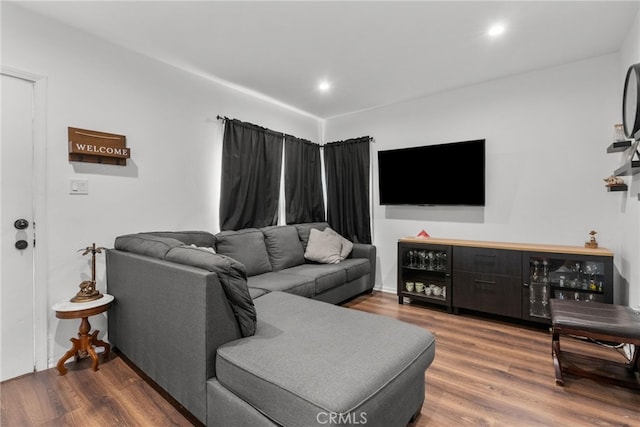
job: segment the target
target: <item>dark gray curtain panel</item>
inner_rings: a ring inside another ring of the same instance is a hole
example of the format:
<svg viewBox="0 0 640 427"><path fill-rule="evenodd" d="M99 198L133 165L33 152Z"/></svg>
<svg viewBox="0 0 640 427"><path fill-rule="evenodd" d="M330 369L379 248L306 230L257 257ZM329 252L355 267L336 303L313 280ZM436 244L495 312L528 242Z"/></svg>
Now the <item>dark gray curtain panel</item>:
<svg viewBox="0 0 640 427"><path fill-rule="evenodd" d="M286 223L290 224L325 221L325 211L322 184L322 176L320 150L320 145L288 135L285 135L285 199Z"/></svg>
<svg viewBox="0 0 640 427"><path fill-rule="evenodd" d="M245 122L227 119L225 123L223 142L220 212L220 230L235 230L252 227L256 228L278 224L278 204L282 162L283 134Z"/></svg>
<svg viewBox="0 0 640 427"><path fill-rule="evenodd" d="M329 143L324 146L324 153L327 194L327 221L333 229L353 242L364 243L371 243L370 218L369 180L370 170L370 139L368 136L349 140Z"/></svg>

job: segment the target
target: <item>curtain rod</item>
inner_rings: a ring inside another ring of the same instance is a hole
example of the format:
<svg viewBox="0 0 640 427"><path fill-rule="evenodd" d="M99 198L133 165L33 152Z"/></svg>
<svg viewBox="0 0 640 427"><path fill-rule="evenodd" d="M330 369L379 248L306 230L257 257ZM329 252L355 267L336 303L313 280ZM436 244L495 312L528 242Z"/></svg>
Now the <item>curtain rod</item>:
<svg viewBox="0 0 640 427"><path fill-rule="evenodd" d="M222 121L230 120L228 117L224 116L217 115L216 118L218 120L224 120ZM369 142L375 143L376 142L374 137L369 136ZM326 143L319 143L318 145L323 148L326 144ZM297 138L297 137L283 133L283 136L291 136L295 138ZM338 142L344 142L342 141L335 141ZM357 138L351 138L354 139L359 139ZM281 132L277 132L275 133L279 133ZM298 139L302 139L304 138L300 138ZM313 141L308 141L311 142Z"/></svg>
<svg viewBox="0 0 640 427"><path fill-rule="evenodd" d="M369 142L375 143L376 142L374 137L369 136L367 137L353 138L349 138L349 140L356 140L364 138L368 138ZM339 143L347 141L345 140L341 140L343 141L338 141L328 142L331 143ZM320 145L322 147L329 143L323 143L321 144L317 144Z"/></svg>

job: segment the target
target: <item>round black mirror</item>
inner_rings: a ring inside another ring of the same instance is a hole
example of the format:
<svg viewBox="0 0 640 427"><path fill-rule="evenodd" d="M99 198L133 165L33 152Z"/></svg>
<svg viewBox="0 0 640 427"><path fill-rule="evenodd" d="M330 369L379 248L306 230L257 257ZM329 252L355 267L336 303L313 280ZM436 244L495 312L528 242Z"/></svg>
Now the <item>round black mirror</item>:
<svg viewBox="0 0 640 427"><path fill-rule="evenodd" d="M623 125L626 138L634 139L636 134L640 129L640 63L633 65L628 69L625 80L623 100Z"/></svg>

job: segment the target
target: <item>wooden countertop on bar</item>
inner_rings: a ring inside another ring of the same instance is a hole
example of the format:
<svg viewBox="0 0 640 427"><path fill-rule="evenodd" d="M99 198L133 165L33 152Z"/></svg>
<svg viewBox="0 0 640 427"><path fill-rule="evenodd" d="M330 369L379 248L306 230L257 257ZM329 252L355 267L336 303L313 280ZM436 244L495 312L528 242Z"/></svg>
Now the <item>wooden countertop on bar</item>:
<svg viewBox="0 0 640 427"><path fill-rule="evenodd" d="M457 239L436 238L432 237L425 238L411 237L399 238L399 242L410 243L417 243L443 245L475 247L485 248L515 250L536 252L561 253L582 255L613 256L612 252L605 248L600 247L596 248L589 248L582 246L568 246L562 245L540 244L505 242L481 241Z"/></svg>

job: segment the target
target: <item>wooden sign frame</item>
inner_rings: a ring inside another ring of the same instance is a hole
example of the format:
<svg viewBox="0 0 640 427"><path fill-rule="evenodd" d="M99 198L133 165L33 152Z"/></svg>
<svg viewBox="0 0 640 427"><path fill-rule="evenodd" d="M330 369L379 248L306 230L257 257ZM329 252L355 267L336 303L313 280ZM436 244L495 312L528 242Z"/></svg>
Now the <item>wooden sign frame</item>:
<svg viewBox="0 0 640 427"><path fill-rule="evenodd" d="M103 132L77 128L68 127L69 155L69 161L96 163L126 166L126 160L130 158L131 153L130 149L126 146L126 136Z"/></svg>

